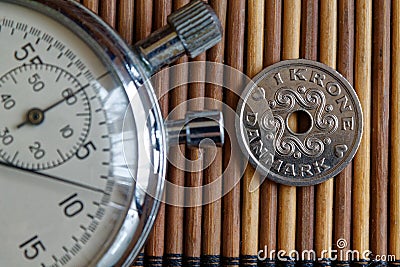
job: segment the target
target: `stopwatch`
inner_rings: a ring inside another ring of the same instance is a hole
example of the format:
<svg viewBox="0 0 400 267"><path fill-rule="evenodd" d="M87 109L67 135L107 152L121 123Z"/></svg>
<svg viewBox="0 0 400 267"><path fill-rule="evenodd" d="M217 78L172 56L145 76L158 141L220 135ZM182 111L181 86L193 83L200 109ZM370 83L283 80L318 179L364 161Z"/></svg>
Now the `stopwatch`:
<svg viewBox="0 0 400 267"><path fill-rule="evenodd" d="M189 118L167 124L173 126L171 131L164 124L152 86L144 81L163 66L185 53L195 56L217 43L221 38L221 26L214 12L202 1L194 1L169 17L169 25L153 34L131 48L105 23L80 4L69 0L0 0L0 217L0 266L129 266L143 245L154 221L163 190L168 140L181 141L180 131L194 144L204 136L222 140L220 113L206 112L211 118L201 120L205 113L189 114Z"/></svg>

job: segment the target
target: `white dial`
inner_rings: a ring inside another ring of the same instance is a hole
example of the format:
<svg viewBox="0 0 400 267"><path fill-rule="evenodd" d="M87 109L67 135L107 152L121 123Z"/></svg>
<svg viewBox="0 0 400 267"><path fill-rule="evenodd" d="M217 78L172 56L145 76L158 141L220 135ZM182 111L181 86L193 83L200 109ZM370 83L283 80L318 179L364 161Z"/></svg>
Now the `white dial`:
<svg viewBox="0 0 400 267"><path fill-rule="evenodd" d="M0 97L3 104L2 108L4 112L0 112L0 119L2 126L0 155L5 161L17 166L28 169L41 170L58 166L74 156L81 157L76 153L79 147L85 142L91 125L91 111L89 99L85 91L89 84L83 85L72 75L59 67L45 64L31 64L21 66L12 70L0 78Z"/></svg>
<svg viewBox="0 0 400 267"><path fill-rule="evenodd" d="M34 1L10 1L0 0L0 196L0 238L0 266L90 266L111 264L113 260L104 259L104 254L114 246L121 226L126 224L126 219L134 207L134 182L123 153L123 142L130 147L131 161L135 164L137 139L133 121L126 130L122 127L129 101L123 86L115 74L83 39L52 17L20 4L37 5ZM116 250L113 255L117 258L122 254ZM62 23L73 23L61 18ZM124 136L128 136L130 140L124 140Z"/></svg>

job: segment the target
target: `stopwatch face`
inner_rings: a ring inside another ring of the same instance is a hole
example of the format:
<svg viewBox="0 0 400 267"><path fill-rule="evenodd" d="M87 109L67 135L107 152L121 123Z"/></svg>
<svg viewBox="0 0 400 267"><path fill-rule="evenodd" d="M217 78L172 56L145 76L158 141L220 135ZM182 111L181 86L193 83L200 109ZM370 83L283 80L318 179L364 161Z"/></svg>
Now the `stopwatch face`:
<svg viewBox="0 0 400 267"><path fill-rule="evenodd" d="M160 194L162 187L164 149L162 145L164 139L162 122L151 90L137 90L141 76L134 55L108 26L78 4L72 1L18 1L0 0L0 212L0 266L111 266L117 264L127 264L137 254L152 223L158 202L145 196L144 190L153 191L153 195Z"/></svg>

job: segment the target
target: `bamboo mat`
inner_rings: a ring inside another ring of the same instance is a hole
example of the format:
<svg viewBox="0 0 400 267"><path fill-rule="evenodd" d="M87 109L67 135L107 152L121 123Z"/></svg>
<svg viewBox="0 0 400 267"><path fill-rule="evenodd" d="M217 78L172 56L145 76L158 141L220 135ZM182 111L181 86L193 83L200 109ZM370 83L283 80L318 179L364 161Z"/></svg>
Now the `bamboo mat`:
<svg viewBox="0 0 400 267"><path fill-rule="evenodd" d="M352 83L356 90L363 108L364 120L364 132L362 142L352 164L335 178L317 186L298 188L279 185L266 180L258 191L251 193L245 190L251 169L246 170L242 183L238 185L221 200L198 208L182 208L162 205L154 229L146 246L134 266L258 266L292 265L310 266L314 265L362 266L370 264L366 259L375 257L374 265L383 266L387 264L400 265L400 101L400 2L387 0L378 1L366 0L208 0L222 21L225 40L194 60L206 60L225 63L253 77L266 66L285 59L305 58L322 62L336 69ZM167 14L188 2L187 0L80 0L116 29L128 43L133 43L145 37L153 30L165 25ZM203 95L224 101L228 105L235 107L238 99L220 88L210 85L189 85L190 92L196 91L197 95L188 92L188 86L183 86L161 100L163 115L186 99ZM195 186L201 183L208 183L222 172L227 160L228 145L218 150L216 159L210 167L200 173L188 174L170 166L167 179L177 184ZM315 262L312 257L306 257L301 261L276 261L277 250L304 252L313 250L320 259ZM373 253L361 255L359 260L351 261L347 252L357 251L361 253L369 250ZM198 151L186 150L186 157L197 157ZM168 85L169 76L159 80L159 86ZM265 260L257 259L258 251L268 249L268 253L259 255ZM240 172L239 162L237 169L231 172ZM204 108L197 106L188 108L200 109ZM189 61L184 57L180 62ZM219 106L207 106L214 109ZM270 257L272 249L275 253Z"/></svg>

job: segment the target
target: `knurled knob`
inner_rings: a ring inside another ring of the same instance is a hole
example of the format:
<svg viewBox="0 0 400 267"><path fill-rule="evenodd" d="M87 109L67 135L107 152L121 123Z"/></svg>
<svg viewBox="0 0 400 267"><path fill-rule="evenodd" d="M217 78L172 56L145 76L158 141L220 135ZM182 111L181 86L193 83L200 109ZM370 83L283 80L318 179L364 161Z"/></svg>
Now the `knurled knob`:
<svg viewBox="0 0 400 267"><path fill-rule="evenodd" d="M195 57L218 43L222 37L222 26L215 12L205 3L199 0L191 1L191 2L168 17L168 22L178 35L187 53L191 58Z"/></svg>

